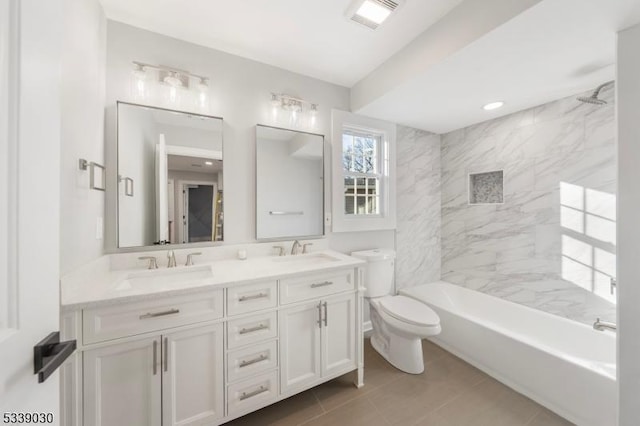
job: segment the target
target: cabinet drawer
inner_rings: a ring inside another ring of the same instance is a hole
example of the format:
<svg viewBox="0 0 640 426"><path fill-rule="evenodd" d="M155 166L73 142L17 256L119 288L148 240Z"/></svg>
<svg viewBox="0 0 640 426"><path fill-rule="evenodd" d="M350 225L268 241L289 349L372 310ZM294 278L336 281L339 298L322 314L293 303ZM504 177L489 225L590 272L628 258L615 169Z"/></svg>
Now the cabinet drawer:
<svg viewBox="0 0 640 426"><path fill-rule="evenodd" d="M89 344L183 325L221 318L223 314L223 290L217 290L201 294L157 300L152 302L132 303L93 309L87 309L83 311L83 344Z"/></svg>
<svg viewBox="0 0 640 426"><path fill-rule="evenodd" d="M247 412L263 406L275 400L278 396L277 370L272 372L256 377L228 386L227 391L228 411L228 415L234 415Z"/></svg>
<svg viewBox="0 0 640 426"><path fill-rule="evenodd" d="M277 340L271 341L255 345L242 349L234 351L228 353L227 360L227 373L228 381L231 382L278 367L277 344Z"/></svg>
<svg viewBox="0 0 640 426"><path fill-rule="evenodd" d="M277 316L276 312L269 312L249 317L227 321L227 343L228 349L236 348L245 345L263 341L277 337Z"/></svg>
<svg viewBox="0 0 640 426"><path fill-rule="evenodd" d="M352 270L338 270L340 271L318 273L297 277L287 278L280 280L280 300L281 304L285 304L317 298L336 293L352 290L355 288L354 283L354 275Z"/></svg>
<svg viewBox="0 0 640 426"><path fill-rule="evenodd" d="M229 316L251 312L274 307L277 305L277 285L276 281L269 281L233 287L227 289L227 311Z"/></svg>

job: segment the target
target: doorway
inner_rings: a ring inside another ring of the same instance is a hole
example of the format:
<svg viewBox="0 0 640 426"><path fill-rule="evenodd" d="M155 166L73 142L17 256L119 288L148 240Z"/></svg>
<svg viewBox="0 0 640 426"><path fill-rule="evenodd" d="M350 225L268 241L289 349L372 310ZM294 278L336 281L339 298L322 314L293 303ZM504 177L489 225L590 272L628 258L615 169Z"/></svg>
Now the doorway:
<svg viewBox="0 0 640 426"><path fill-rule="evenodd" d="M207 182L182 182L182 210L181 214L182 218L182 243L205 242L213 240L214 228L214 206L216 190L216 184Z"/></svg>

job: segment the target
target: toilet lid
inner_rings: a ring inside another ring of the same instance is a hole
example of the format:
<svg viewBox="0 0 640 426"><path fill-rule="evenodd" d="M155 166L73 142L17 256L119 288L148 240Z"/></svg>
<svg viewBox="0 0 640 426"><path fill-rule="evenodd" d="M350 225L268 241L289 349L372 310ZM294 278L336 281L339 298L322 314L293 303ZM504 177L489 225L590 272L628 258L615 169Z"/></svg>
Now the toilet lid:
<svg viewBox="0 0 640 426"><path fill-rule="evenodd" d="M393 317L400 320L414 325L423 326L435 326L440 324L439 316L427 305L405 296L400 295L387 297L380 300L380 305L383 311Z"/></svg>

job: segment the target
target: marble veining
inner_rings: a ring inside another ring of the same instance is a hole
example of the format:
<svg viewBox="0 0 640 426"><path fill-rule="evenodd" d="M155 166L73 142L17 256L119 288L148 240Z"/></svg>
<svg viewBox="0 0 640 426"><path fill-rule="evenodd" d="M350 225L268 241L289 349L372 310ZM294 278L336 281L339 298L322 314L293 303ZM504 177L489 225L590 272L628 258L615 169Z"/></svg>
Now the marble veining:
<svg viewBox="0 0 640 426"><path fill-rule="evenodd" d="M441 239L440 234L441 197L440 190L441 175L440 160L440 136L435 134L403 126L397 126L397 216L396 245L397 249L396 272L396 285L398 289L438 280L440 276Z"/></svg>
<svg viewBox="0 0 640 426"><path fill-rule="evenodd" d="M615 322L614 297L610 295L609 278L615 275L615 231L616 163L613 90L609 87L600 94L609 104L601 106L580 103L576 99L580 94L442 135L441 160L442 279L551 313L589 324L597 317ZM467 180L470 172L504 170L504 203L497 205L467 205Z"/></svg>

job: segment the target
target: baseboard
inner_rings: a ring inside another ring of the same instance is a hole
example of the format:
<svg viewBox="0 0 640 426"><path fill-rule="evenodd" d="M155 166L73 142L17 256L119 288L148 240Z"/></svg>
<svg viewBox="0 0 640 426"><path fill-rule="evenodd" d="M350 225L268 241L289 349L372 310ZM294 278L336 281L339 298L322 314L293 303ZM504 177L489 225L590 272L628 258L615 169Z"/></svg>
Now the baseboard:
<svg viewBox="0 0 640 426"><path fill-rule="evenodd" d="M366 337L369 337L369 335L372 331L372 324L370 320L368 321L363 322L363 331Z"/></svg>

